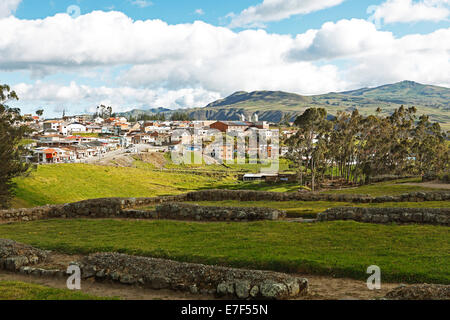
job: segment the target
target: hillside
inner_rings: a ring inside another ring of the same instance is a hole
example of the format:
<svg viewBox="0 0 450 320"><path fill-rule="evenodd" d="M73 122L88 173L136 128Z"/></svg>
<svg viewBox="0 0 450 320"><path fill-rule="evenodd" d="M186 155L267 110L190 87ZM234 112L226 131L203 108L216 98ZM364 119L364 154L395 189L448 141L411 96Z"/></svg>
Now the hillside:
<svg viewBox="0 0 450 320"><path fill-rule="evenodd" d="M287 114L294 117L310 107L325 107L331 115L340 110L350 111L356 108L363 114L372 114L379 106L386 115L402 105L409 106L416 106L420 114L424 113L430 115L432 120L439 122L445 129L450 129L450 89L442 87L421 84L409 81L405 81L394 84L386 85L374 88L366 88L352 91L311 96L304 96L296 94L276 91L237 92L226 98L211 103L204 108L189 112L192 117L200 119L237 120L241 113L249 115L254 112L258 112L260 120L279 122Z"/></svg>
<svg viewBox="0 0 450 320"><path fill-rule="evenodd" d="M346 92L307 96L279 91L261 91L249 92L239 91L223 99L215 101L202 108L185 110L192 118L200 120L238 120L240 114L244 113L248 116L257 112L261 121L280 122L286 114L291 116L292 120L308 108L313 107L322 107L327 109L330 114L336 114L338 110L351 111L358 108L363 115L374 114L376 109L380 107L386 115L402 105L406 107L416 106L419 114L428 114L433 121L439 122L444 129L450 130L450 88L429 85L425 85L410 81L403 81L398 83L385 85L374 88L365 88ZM140 111L135 110L129 113L145 112L154 115L154 110ZM172 112L164 110L169 115Z"/></svg>
<svg viewBox="0 0 450 320"><path fill-rule="evenodd" d="M424 85L411 81L405 81L390 85L386 85L375 88L368 88L345 92L341 94L357 97L361 97L391 103L410 104L414 104L438 108L443 107L450 111L450 89L431 85Z"/></svg>

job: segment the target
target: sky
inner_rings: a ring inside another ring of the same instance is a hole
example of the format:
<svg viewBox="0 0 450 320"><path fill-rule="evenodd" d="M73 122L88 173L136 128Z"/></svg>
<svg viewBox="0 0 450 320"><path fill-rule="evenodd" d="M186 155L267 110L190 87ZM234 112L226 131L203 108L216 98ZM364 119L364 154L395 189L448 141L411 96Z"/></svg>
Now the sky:
<svg viewBox="0 0 450 320"><path fill-rule="evenodd" d="M47 117L60 115L94 112L98 104L111 105L115 112L160 107L173 109L203 107L209 103L238 91L277 90L309 95L371 87L405 80L450 87L450 0L229 0L225 1L193 0L0 0L0 83L9 84L16 92L21 100L9 104L21 108L24 113L32 113L43 108Z"/></svg>

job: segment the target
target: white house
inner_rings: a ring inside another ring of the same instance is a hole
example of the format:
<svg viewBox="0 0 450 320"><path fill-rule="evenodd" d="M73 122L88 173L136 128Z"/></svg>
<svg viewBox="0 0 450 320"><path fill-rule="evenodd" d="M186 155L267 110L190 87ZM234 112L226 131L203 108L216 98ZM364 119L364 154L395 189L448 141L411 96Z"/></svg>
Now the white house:
<svg viewBox="0 0 450 320"><path fill-rule="evenodd" d="M76 123L72 123L66 126L68 134L69 133L79 133L86 132L86 126L80 123L74 122Z"/></svg>

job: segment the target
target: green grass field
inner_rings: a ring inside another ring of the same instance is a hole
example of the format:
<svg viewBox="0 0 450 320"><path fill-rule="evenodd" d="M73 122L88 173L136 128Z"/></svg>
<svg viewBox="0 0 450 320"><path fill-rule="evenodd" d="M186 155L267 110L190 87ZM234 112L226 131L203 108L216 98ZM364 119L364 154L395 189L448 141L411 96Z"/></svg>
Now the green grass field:
<svg viewBox="0 0 450 320"><path fill-rule="evenodd" d="M304 224L284 222L220 223L196 223L169 221L70 220L47 220L27 223L0 225L0 238L11 239L46 249L72 254L79 253L84 254L98 252L116 252L172 259L181 261L214 264L289 272L329 275L359 279L367 279L366 268L371 265L377 265L381 268L383 281L393 281L413 283L424 282L450 284L450 236L448 227L417 225L384 225L366 224L349 221L340 221L315 224Z"/></svg>
<svg viewBox="0 0 450 320"><path fill-rule="evenodd" d="M285 202L269 201L239 201L230 200L226 201L212 201L192 202L192 203L204 206L235 207L261 207L272 208L286 211L289 217L315 218L319 212L323 212L329 208L349 206L350 207L365 207L392 208L396 207L407 208L450 208L450 201L413 202L396 202L380 203L358 204L342 202L316 201L289 201ZM148 207L148 209L152 209L155 207Z"/></svg>
<svg viewBox="0 0 450 320"><path fill-rule="evenodd" d="M400 195L404 193L423 191L434 191L438 189L413 185L407 185L407 183L416 183L421 181L417 178L412 178L410 179L403 179L394 181L384 182L368 185L352 188L347 188L338 190L324 191L323 193L357 194L374 196L395 195ZM242 182L231 185L227 184L222 185L218 182L217 188L240 190L257 190L262 191L285 192L297 192L301 187L296 183L269 183L256 181L254 182Z"/></svg>
<svg viewBox="0 0 450 320"><path fill-rule="evenodd" d="M40 285L20 282L0 281L0 300L117 300L117 298L105 298L97 297L79 292L52 288Z"/></svg>
<svg viewBox="0 0 450 320"><path fill-rule="evenodd" d="M367 194L373 196L396 195L400 195L404 193L416 192L427 191L435 191L440 189L436 189L413 185L409 185L406 183L416 183L421 182L421 178L412 178L408 179L404 179L373 184L368 185L355 188L351 188L339 190L329 191L324 193L356 194Z"/></svg>
<svg viewBox="0 0 450 320"><path fill-rule="evenodd" d="M215 189L254 190L282 192L295 192L301 187L297 184L291 183L272 184L263 182L245 182L237 181L235 176L231 173L237 168L228 168L230 174L220 175L202 175L186 172L176 172L156 170L142 163L138 168L116 167L99 166L83 164L64 164L40 166L27 177L16 179L17 186L16 191L16 196L13 202L13 207L30 207L48 204L58 204L95 198L110 197L148 197L161 195L178 194L201 189ZM386 195L397 195L407 192L434 190L426 187L405 185L404 182L417 182L417 178L397 181L380 183L356 188L333 191L330 192L337 193L368 194L373 196Z"/></svg>
<svg viewBox="0 0 450 320"><path fill-rule="evenodd" d="M134 168L111 167L80 164L61 164L40 166L28 177L16 179L17 186L14 207L29 207L50 204L57 204L95 198L110 197L147 197L170 194L178 194L201 188L212 188L218 183L228 184L232 180L224 179L219 181L214 177L210 177L191 174L163 172Z"/></svg>

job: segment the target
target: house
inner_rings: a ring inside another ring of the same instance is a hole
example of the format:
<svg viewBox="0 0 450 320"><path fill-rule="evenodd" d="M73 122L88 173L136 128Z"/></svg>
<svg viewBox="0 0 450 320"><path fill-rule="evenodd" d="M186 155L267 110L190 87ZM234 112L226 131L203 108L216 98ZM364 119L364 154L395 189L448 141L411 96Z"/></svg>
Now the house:
<svg viewBox="0 0 450 320"><path fill-rule="evenodd" d="M43 129L46 130L52 130L59 131L60 127L62 123L62 121L58 120L48 120L43 123Z"/></svg>
<svg viewBox="0 0 450 320"><path fill-rule="evenodd" d="M67 132L68 133L72 133L70 134L77 133L82 133L86 132L86 126L80 123L76 122L72 123L71 123L66 126Z"/></svg>
<svg viewBox="0 0 450 320"><path fill-rule="evenodd" d="M295 182L297 178L296 174L288 174L268 173L260 173L256 174L246 174L241 176L240 178L244 181L255 181L260 180L258 181L273 182L273 183L280 182Z"/></svg>
<svg viewBox="0 0 450 320"><path fill-rule="evenodd" d="M65 148L39 148L34 151L36 157L37 162L41 164L59 163L68 162L73 162L75 159L75 155L71 149Z"/></svg>
<svg viewBox="0 0 450 320"><path fill-rule="evenodd" d="M248 122L238 121L218 121L210 125L210 128L218 130L222 132L226 132L233 131L243 132L252 125L252 124Z"/></svg>
<svg viewBox="0 0 450 320"><path fill-rule="evenodd" d="M234 159L234 145L230 144L222 144L212 143L206 147L204 153L220 161L230 161Z"/></svg>
<svg viewBox="0 0 450 320"><path fill-rule="evenodd" d="M87 125L86 128L86 132L91 133L102 133L102 127L98 125Z"/></svg>
<svg viewBox="0 0 450 320"><path fill-rule="evenodd" d="M148 144L153 142L153 144L155 140L150 134L140 133L139 134L133 135L131 140L132 144Z"/></svg>

